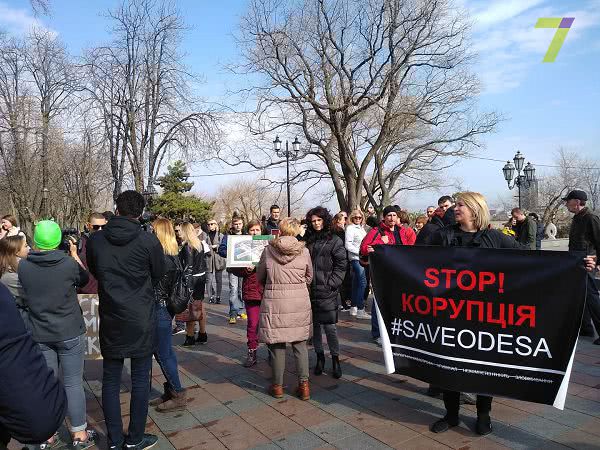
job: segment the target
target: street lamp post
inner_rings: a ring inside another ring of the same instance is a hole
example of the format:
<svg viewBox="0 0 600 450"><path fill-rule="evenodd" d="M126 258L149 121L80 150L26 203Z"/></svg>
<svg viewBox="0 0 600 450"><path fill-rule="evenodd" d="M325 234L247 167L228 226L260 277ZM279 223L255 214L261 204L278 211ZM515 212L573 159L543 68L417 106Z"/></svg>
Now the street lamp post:
<svg viewBox="0 0 600 450"><path fill-rule="evenodd" d="M48 210L47 206L48 200L49 190L45 185L42 189L42 209L41 207L43 217L44 219L48 218Z"/></svg>
<svg viewBox="0 0 600 450"><path fill-rule="evenodd" d="M282 152L282 142L277 135L273 143L275 152L276 151L277 155L281 157L285 156L286 160L286 176L287 198L287 209L288 217L292 216L291 215L291 202L290 187L289 164L290 156L289 147L289 143L286 139L285 146L285 153ZM299 152L300 148L300 142L296 136L295 139L292 143L292 147L294 154L294 158L296 158Z"/></svg>
<svg viewBox="0 0 600 450"><path fill-rule="evenodd" d="M518 150L512 161L507 161L506 165L502 169L504 177L507 182L508 187L511 191L516 186L518 189L518 205L520 209L522 203L521 192L521 187L528 188L535 180L535 168L529 161L524 167L525 157Z"/></svg>
<svg viewBox="0 0 600 450"><path fill-rule="evenodd" d="M154 184L152 179L149 179L147 187L142 193L142 195L144 198L146 207L150 206L150 201L156 196L157 192L155 188L154 189Z"/></svg>

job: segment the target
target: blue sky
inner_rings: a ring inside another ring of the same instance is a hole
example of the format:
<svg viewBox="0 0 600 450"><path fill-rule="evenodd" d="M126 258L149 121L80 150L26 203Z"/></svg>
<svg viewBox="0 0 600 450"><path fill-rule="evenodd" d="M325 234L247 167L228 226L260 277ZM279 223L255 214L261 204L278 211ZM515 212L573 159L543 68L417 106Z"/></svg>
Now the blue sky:
<svg viewBox="0 0 600 450"><path fill-rule="evenodd" d="M587 156L600 158L600 0L456 0L457 5L466 9L473 24L473 46L480 53L474 69L483 82L484 90L480 98L480 109L498 111L507 118L493 135L484 138L485 149L480 156L507 160L519 149L533 164L552 164L554 152L561 146ZM239 81L225 71L222 64L235 60L238 54L233 35L246 6L246 0L229 0L218 2L207 0L177 0L177 4L190 28L183 42L187 65L195 72L203 75L205 82L200 88L202 94L217 100ZM22 34L36 21L58 33L72 54L78 55L84 48L108 41L108 21L101 15L118 2L114 0L52 0L52 16L34 19L27 0L0 0L0 28L15 34ZM502 163L478 160L461 161L448 174L461 179L463 187L484 192L492 202L508 192L501 173ZM541 63L555 30L534 29L538 17L576 17L555 63ZM437 192L412 193L409 199L400 199L401 204L414 208L429 204L438 196ZM200 190L210 193L232 178L214 176L209 183L198 180ZM197 167L195 173L210 173L211 168ZM544 169L539 168L538 172L543 176Z"/></svg>

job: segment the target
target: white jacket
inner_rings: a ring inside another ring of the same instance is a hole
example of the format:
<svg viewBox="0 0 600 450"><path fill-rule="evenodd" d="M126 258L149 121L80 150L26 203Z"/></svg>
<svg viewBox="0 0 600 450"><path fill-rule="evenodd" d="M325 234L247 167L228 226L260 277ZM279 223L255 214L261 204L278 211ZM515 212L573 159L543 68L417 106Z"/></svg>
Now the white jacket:
<svg viewBox="0 0 600 450"><path fill-rule="evenodd" d="M349 260L358 260L359 256L360 246L363 240L367 233L366 229L361 225L351 224L346 227L345 234L345 247L348 252Z"/></svg>

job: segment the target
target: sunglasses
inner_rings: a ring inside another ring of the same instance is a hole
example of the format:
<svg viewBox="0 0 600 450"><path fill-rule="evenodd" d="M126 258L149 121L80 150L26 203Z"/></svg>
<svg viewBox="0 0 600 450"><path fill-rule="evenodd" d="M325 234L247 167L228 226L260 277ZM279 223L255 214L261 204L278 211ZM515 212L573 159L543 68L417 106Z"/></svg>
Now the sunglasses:
<svg viewBox="0 0 600 450"><path fill-rule="evenodd" d="M92 225L92 229L97 231L98 230L99 230L103 229L104 225Z"/></svg>

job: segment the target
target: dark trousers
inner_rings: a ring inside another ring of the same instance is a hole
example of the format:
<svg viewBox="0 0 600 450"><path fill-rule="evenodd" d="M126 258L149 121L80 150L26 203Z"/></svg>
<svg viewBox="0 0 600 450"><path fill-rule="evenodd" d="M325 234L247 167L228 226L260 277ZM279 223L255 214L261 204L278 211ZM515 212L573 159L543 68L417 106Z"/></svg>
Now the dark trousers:
<svg viewBox="0 0 600 450"><path fill-rule="evenodd" d="M152 354L141 358L131 358L131 379L130 420L126 444L137 444L141 442L144 434L148 410L148 405L151 383ZM103 409L108 435L108 442L109 446L113 445L122 446L124 441L120 402L120 391L121 377L124 361L123 359L103 359L102 399Z"/></svg>
<svg viewBox="0 0 600 450"><path fill-rule="evenodd" d="M599 336L600 334L600 295L594 279L591 275L587 275L587 289L586 302L581 328L583 332L589 333L593 333L592 323Z"/></svg>
<svg viewBox="0 0 600 450"><path fill-rule="evenodd" d="M446 410L446 418L452 420L458 420L460 404L460 392L452 391L443 391L443 399ZM493 398L488 396L477 395L476 405L477 411L477 415L489 415Z"/></svg>

